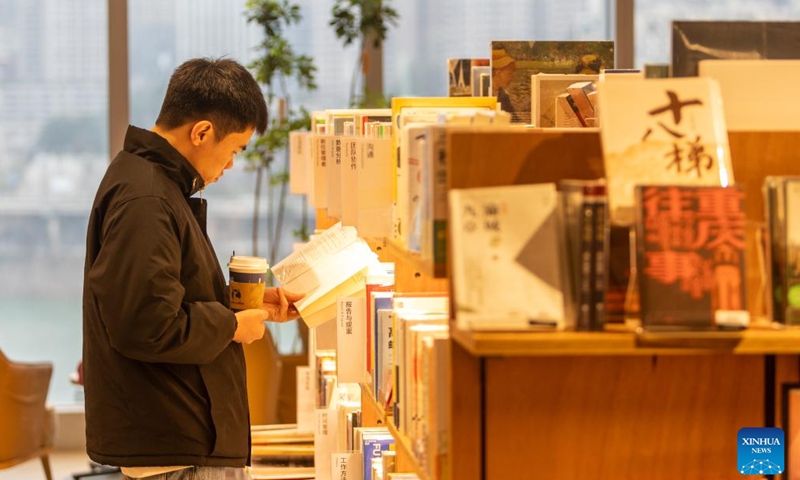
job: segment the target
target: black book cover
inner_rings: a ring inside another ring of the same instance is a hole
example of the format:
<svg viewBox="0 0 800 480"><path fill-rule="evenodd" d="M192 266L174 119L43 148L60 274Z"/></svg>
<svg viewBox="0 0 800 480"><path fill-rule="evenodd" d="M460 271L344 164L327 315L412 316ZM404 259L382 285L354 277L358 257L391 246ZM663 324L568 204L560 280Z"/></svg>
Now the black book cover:
<svg viewBox="0 0 800 480"><path fill-rule="evenodd" d="M706 329L714 328L715 311L746 311L744 192L738 187L658 186L638 186L636 190L637 212L637 271L639 280L642 322L643 327L676 327Z"/></svg>

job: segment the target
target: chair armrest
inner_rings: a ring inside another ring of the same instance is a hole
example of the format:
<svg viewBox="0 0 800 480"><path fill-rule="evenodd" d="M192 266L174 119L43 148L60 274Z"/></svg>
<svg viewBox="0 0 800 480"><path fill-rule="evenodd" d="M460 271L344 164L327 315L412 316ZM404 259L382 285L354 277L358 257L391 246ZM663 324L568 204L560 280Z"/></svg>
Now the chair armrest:
<svg viewBox="0 0 800 480"><path fill-rule="evenodd" d="M0 462L31 454L47 443L48 427L45 404L53 368L52 363L19 363L1 359L0 364L0 424L4 433L0 438Z"/></svg>

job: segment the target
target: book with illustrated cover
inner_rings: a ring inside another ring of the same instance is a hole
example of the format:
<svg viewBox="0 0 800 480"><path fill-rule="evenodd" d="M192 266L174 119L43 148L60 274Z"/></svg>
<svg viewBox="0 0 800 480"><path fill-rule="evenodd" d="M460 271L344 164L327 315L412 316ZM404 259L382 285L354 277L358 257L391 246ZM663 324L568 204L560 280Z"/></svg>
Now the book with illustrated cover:
<svg viewBox="0 0 800 480"><path fill-rule="evenodd" d="M672 28L671 77L697 76L698 72L698 62L707 59L741 60L782 59L800 59L800 22L792 21L699 21L673 20Z"/></svg>
<svg viewBox="0 0 800 480"><path fill-rule="evenodd" d="M492 93L497 99L503 110L512 114L512 123L531 124L531 76L540 73L567 74L599 74L601 70L614 68L614 41L491 41L492 57L492 78L491 83Z"/></svg>
<svg viewBox="0 0 800 480"><path fill-rule="evenodd" d="M565 302L569 299L565 255L558 197L554 183L449 190L452 279L456 322L461 330L525 330L533 328L562 328L572 325L572 318L567 314Z"/></svg>
<svg viewBox="0 0 800 480"><path fill-rule="evenodd" d="M598 87L600 128L606 177L608 185L610 220L617 225L632 225L634 221L634 188L636 184L664 185L729 186L735 182L730 157L725 119L717 82L709 78L648 79L633 76L613 80L600 81Z"/></svg>
<svg viewBox="0 0 800 480"><path fill-rule="evenodd" d="M448 70L448 97L461 97L480 96L474 94L474 78L473 73L475 68L484 67L489 67L489 59L485 58L477 59L463 58L451 58L447 60Z"/></svg>
<svg viewBox="0 0 800 480"><path fill-rule="evenodd" d="M638 219L636 224L637 262L637 276L639 280L642 324L644 328L712 329L731 317L749 317L746 309L744 192L740 187L638 186L636 190Z"/></svg>

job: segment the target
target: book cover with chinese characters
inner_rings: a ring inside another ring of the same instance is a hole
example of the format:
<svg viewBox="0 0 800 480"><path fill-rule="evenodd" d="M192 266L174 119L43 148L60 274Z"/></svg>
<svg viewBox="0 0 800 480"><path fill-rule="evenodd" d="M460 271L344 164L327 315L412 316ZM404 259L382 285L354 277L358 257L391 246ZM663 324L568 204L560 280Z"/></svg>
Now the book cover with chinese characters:
<svg viewBox="0 0 800 480"><path fill-rule="evenodd" d="M656 185L730 186L734 184L725 120L717 81L706 78L660 79L630 78L601 80L598 87L599 111L604 162L608 185L610 217L613 224L632 225L634 221L634 188L636 184Z"/></svg>
<svg viewBox="0 0 800 480"><path fill-rule="evenodd" d="M525 329L541 327L558 328L572 322L565 313L565 295L568 295L565 250L561 228L559 202L554 183L450 190L449 196L453 286L456 310L455 315L459 328L481 330Z"/></svg>
<svg viewBox="0 0 800 480"><path fill-rule="evenodd" d="M642 325L646 328L671 327L705 329L714 328L718 315L746 311L744 191L737 187L638 186L636 190L637 204L637 268L640 290Z"/></svg>
<svg viewBox="0 0 800 480"><path fill-rule="evenodd" d="M491 41L492 57L491 61L492 73L491 88L503 110L512 114L512 123L531 124L531 88L531 76L540 73L567 74L599 74L601 69L614 69L614 41Z"/></svg>

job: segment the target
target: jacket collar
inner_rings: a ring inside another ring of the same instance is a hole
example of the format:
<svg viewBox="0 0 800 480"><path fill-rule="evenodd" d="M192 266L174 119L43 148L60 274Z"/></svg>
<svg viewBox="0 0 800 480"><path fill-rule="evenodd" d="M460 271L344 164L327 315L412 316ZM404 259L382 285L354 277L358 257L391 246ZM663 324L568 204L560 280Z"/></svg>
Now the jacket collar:
<svg viewBox="0 0 800 480"><path fill-rule="evenodd" d="M130 125L125 137L123 150L130 153L146 159L151 162L160 166L164 169L168 177L177 184L186 197L190 196L202 189L205 185L201 176L183 155L179 152L165 139L156 133Z"/></svg>

